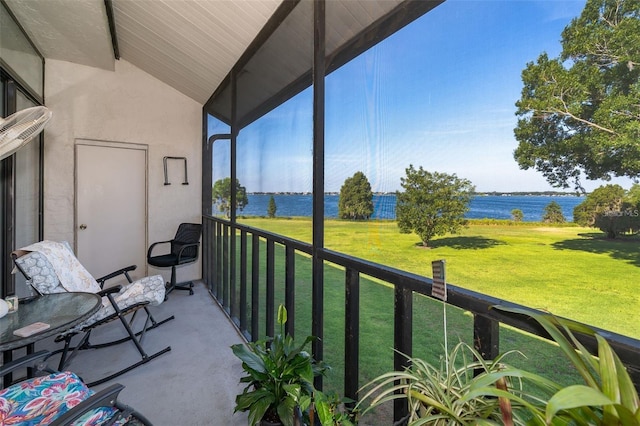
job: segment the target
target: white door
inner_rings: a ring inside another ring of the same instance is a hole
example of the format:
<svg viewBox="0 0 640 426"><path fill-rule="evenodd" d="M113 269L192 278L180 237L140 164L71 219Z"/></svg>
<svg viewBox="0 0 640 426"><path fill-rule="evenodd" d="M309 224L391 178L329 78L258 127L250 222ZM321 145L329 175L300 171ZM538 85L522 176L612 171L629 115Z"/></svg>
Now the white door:
<svg viewBox="0 0 640 426"><path fill-rule="evenodd" d="M77 257L93 276L98 278L125 266L135 264L138 268L131 274L133 278L140 278L146 275L147 226L146 222L147 202L147 151L145 145L118 143L111 143L77 139L76 144L76 237ZM115 279L112 284L122 282Z"/></svg>

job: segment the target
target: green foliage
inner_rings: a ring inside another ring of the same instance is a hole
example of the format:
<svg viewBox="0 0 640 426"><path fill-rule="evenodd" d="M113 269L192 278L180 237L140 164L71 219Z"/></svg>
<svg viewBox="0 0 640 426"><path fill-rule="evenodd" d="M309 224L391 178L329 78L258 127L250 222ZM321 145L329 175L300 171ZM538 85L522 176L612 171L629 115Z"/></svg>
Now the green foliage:
<svg viewBox="0 0 640 426"><path fill-rule="evenodd" d="M521 378L549 391L551 397L530 399L526 407L532 418L529 424L538 425L562 425L566 424L581 425L640 425L640 399L633 383L623 364L605 339L588 327L582 324L525 309L498 306L500 310L530 316L534 319L546 330L581 376L584 383L563 387L545 378L518 369L506 368L499 372L487 374L483 379L476 382L472 394L507 398L515 402L522 402L518 394L497 389L492 384L502 378ZM575 332L595 337L597 344L597 357L593 356L575 336Z"/></svg>
<svg viewBox="0 0 640 426"><path fill-rule="evenodd" d="M548 223L562 223L567 222L562 212L562 207L555 201L551 201L544 209L543 222Z"/></svg>
<svg viewBox="0 0 640 426"><path fill-rule="evenodd" d="M632 207L636 208L640 207L640 184L634 184L627 192L625 199Z"/></svg>
<svg viewBox="0 0 640 426"><path fill-rule="evenodd" d="M385 373L364 386L362 390L368 389L360 403L372 397L371 403L363 413L388 401L406 398L409 408L409 425L488 424L567 425L640 425L640 399L626 368L604 338L583 324L527 309L496 306L503 311L530 316L542 326L577 372L584 383L573 383L565 386L525 369L512 367L502 362L506 354L493 361L484 361L478 352L462 342L451 351L447 363L437 368L418 358L410 358L411 365L405 371ZM588 351L574 333L595 337L597 344L597 358ZM463 353L462 360L457 360L459 352ZM465 357L464 352L470 353L472 358Z"/></svg>
<svg viewBox="0 0 640 426"><path fill-rule="evenodd" d="M522 222L524 216L522 210L518 209L513 209L511 212L511 214L513 221L518 222Z"/></svg>
<svg viewBox="0 0 640 426"><path fill-rule="evenodd" d="M467 224L464 215L468 210L474 187L469 180L458 178L455 174L451 175L444 173L426 171L421 167L417 170L411 165L406 170L406 177L401 178L401 186L405 191L397 193L396 215L397 223L401 233L408 233L415 232L421 239L423 246L427 247L430 240L435 236L456 232Z"/></svg>
<svg viewBox="0 0 640 426"><path fill-rule="evenodd" d="M534 168L542 173L551 185L567 188L572 180L577 190L581 189L580 178L583 174L588 179L609 179L613 176L637 177L640 173L640 37L640 0L588 0L581 16L573 20L562 32L562 54L557 58L549 58L546 53L541 54L535 63L528 63L522 74L523 86L520 100L516 103L518 120L515 135L519 144L513 155L522 169Z"/></svg>
<svg viewBox="0 0 640 426"><path fill-rule="evenodd" d="M593 225L607 234L607 238L615 238L626 233L637 233L640 229L640 210L629 207L616 211L607 211L597 214Z"/></svg>
<svg viewBox="0 0 640 426"><path fill-rule="evenodd" d="M287 311L281 304L278 311L278 320L281 330L275 337L245 344L236 344L231 347L234 354L242 360L242 366L246 374L239 382L247 384L242 394L237 395L235 411L249 411L249 425L254 426L266 416L275 416L286 426L293 426L296 407L306 411L311 404L314 391L313 380L315 376L325 373L327 367L321 362L316 362L304 348L315 339L309 335L301 345L296 345L292 337L284 334L284 325L287 319Z"/></svg>
<svg viewBox="0 0 640 426"><path fill-rule="evenodd" d="M215 203L217 204L219 211L223 212L227 218L230 217L231 207L231 178L227 177L216 181L212 189L212 196ZM235 186L236 201L235 210L240 210L241 212L248 203L248 198L246 192L246 188L241 185L238 179L236 179Z"/></svg>
<svg viewBox="0 0 640 426"><path fill-rule="evenodd" d="M366 176L362 172L358 171L352 177L345 180L340 190L338 206L338 216L342 219L361 220L370 218L373 213L373 195L370 184Z"/></svg>
<svg viewBox="0 0 640 426"><path fill-rule="evenodd" d="M588 194L585 200L580 204L574 208L574 221L584 226L591 226L596 227L606 233L608 238L614 238L618 235L628 232L637 232L640 228L640 213L638 209L637 197L639 196L639 191L636 184L628 193L619 185L606 185L595 189L592 193Z"/></svg>
<svg viewBox="0 0 640 426"><path fill-rule="evenodd" d="M387 402L397 399L407 399L409 416L408 425L416 425L431 424L435 425L464 424L500 424L509 420L514 420L521 425L525 423L513 418L513 408L507 399L490 396L470 394L478 381L483 379L486 374L500 372L504 367L501 361L508 353L492 361L483 360L481 355L472 347L460 341L451 351L446 359L437 367L419 358L409 358L410 366L403 371L390 372L381 375L365 385L359 392L367 390L358 405L371 398L371 402L363 411L363 415L370 410ZM518 382L509 383L512 392L522 392Z"/></svg>
<svg viewBox="0 0 640 426"><path fill-rule="evenodd" d="M334 392L325 394L316 390L313 397L314 402L313 407L316 416L322 426L354 426L356 423L356 412L345 408L345 402L355 402L348 400L346 401ZM315 426L315 417L311 414L310 426Z"/></svg>
<svg viewBox="0 0 640 426"><path fill-rule="evenodd" d="M271 195L268 203L267 212L267 217L272 218L274 218L276 215L277 208L275 200L273 196L274 195Z"/></svg>
<svg viewBox="0 0 640 426"><path fill-rule="evenodd" d="M625 192L621 185L609 185L601 186L597 188L587 196L583 202L575 207L573 213L574 221L582 226L594 226L595 220L598 213L610 211L619 211L622 205L625 196Z"/></svg>

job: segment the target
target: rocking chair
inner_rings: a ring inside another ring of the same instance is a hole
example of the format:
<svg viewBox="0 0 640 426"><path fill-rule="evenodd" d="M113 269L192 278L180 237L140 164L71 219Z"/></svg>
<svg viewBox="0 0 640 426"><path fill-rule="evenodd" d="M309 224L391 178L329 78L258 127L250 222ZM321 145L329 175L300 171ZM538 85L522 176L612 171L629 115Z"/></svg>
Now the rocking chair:
<svg viewBox="0 0 640 426"><path fill-rule="evenodd" d="M27 281L38 294L78 291L96 293L102 297L102 306L99 311L84 322L56 337L55 342L65 341L64 348L53 353L62 353L57 370L63 371L80 350L102 348L130 341L134 343L141 357L139 361L108 376L88 384L92 386L103 383L146 363L162 354L171 350L169 346L151 355L147 354L142 346L142 342L145 332L175 318L171 316L159 322L154 319L148 309L148 305L158 305L164 301L165 295L164 281L160 275L145 277L134 282L128 273L136 269L135 265L124 268L95 280L76 258L67 242L42 241L13 252L12 257L17 268L25 277ZM121 339L99 344L93 344L89 341L92 329L116 319L120 320L128 336ZM146 314L144 325L141 330L136 333L131 329L138 310L144 310ZM122 275L127 279L128 284L114 286L104 289L104 282ZM71 347L71 339L78 333L84 334L76 347Z"/></svg>

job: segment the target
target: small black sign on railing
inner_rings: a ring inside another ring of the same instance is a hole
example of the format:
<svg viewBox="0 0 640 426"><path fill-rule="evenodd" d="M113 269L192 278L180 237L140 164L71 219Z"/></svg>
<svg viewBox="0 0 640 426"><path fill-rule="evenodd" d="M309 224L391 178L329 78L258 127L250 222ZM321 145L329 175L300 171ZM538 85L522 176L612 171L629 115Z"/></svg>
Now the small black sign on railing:
<svg viewBox="0 0 640 426"><path fill-rule="evenodd" d="M436 260L432 262L433 283L432 286L432 296L442 300L443 301L447 302L447 293L445 273L445 260Z"/></svg>

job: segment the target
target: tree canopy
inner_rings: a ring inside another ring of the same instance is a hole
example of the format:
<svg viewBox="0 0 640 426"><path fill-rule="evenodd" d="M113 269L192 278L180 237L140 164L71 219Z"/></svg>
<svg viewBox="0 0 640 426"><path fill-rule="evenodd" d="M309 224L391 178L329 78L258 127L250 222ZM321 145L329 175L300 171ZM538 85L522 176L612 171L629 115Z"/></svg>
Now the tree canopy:
<svg viewBox="0 0 640 426"><path fill-rule="evenodd" d="M565 218L560 205L555 201L551 201L544 209L543 222L550 223L562 223L566 222L566 218Z"/></svg>
<svg viewBox="0 0 640 426"><path fill-rule="evenodd" d="M516 222L522 222L524 215L521 209L512 209L511 212L512 220Z"/></svg>
<svg viewBox="0 0 640 426"><path fill-rule="evenodd" d="M522 169L534 168L542 173L551 185L566 188L572 182L577 190L582 190L581 177L609 180L613 176L639 177L640 170L640 0L588 0L580 16L572 21L562 32L562 52L558 58L550 58L543 52L535 62L528 63L522 74L523 86L520 100L516 102L518 121L514 134L519 144L513 155Z"/></svg>
<svg viewBox="0 0 640 426"><path fill-rule="evenodd" d="M212 195L214 203L218 206L219 211L224 213L226 217L230 217L231 207L231 177L225 177L227 178L220 179L215 182L212 189ZM246 188L241 185L239 180L236 178L235 187L236 200L235 210L240 210L241 212L248 203L248 198L246 192Z"/></svg>
<svg viewBox="0 0 640 426"><path fill-rule="evenodd" d="M597 214L601 213L620 210L622 206L625 196L625 190L619 185L610 185L600 186L586 196L585 200L574 208L573 213L573 221L582 226L594 226Z"/></svg>
<svg viewBox="0 0 640 426"><path fill-rule="evenodd" d="M373 195L370 184L366 176L362 172L358 171L351 177L345 180L340 190L338 206L338 216L343 219L361 220L370 218L373 213L374 208L372 199Z"/></svg>
<svg viewBox="0 0 640 426"><path fill-rule="evenodd" d="M637 232L640 228L640 214L639 210L640 204L640 186L634 185L629 191L625 191L620 185L606 185L598 188L588 195L584 201L574 208L574 221L583 226L589 226L596 227L605 232L608 238L613 238L627 232Z"/></svg>
<svg viewBox="0 0 640 426"><path fill-rule="evenodd" d="M269 199L268 205L267 208L267 215L269 218L273 218L276 216L277 206L274 198L272 194Z"/></svg>
<svg viewBox="0 0 640 426"><path fill-rule="evenodd" d="M421 239L423 246L427 247L429 242L434 236L443 235L449 232L454 233L467 224L464 215L469 209L469 204L475 187L468 180L444 173L426 171L421 167L417 170L411 165L406 170L406 177L401 178L401 185L404 191L398 191L396 195L396 212L397 224L401 233L408 233L415 232Z"/></svg>

